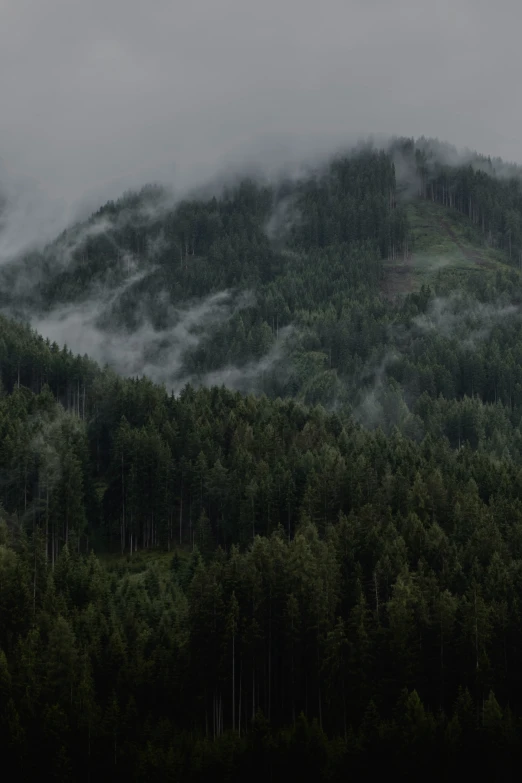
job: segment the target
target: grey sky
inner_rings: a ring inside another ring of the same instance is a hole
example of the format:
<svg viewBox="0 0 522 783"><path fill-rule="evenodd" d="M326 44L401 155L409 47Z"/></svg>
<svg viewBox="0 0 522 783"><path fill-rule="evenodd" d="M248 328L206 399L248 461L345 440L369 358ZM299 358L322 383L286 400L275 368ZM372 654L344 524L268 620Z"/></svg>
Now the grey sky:
<svg viewBox="0 0 522 783"><path fill-rule="evenodd" d="M95 199L115 196L123 187L137 185L151 178L179 176L184 182L212 173L226 161L241 160L251 151L312 150L323 149L360 134L375 133L437 136L455 144L522 161L521 106L518 95L522 58L519 36L522 8L519 0L249 0L0 0L0 157L11 176L34 178L43 196L70 202L89 194Z"/></svg>

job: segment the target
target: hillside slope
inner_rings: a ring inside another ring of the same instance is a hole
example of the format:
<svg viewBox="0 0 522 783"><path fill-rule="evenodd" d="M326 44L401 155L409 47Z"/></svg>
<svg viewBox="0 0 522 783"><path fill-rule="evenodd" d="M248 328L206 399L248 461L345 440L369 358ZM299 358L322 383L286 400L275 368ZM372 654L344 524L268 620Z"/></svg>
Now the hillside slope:
<svg viewBox="0 0 522 783"><path fill-rule="evenodd" d="M218 196L171 205L157 188L107 205L87 224L76 227L46 249L0 270L2 305L68 339L76 325L118 370L102 367L4 316L0 318L0 712L5 764L25 780L40 779L43 768L57 779L282 781L294 777L336 782L381 771L382 761L402 779L446 779L472 774L510 781L519 768L522 728L522 322L515 209L521 185L426 159L426 147L402 142L392 155L367 150L300 181L275 187L246 182Z"/></svg>
<svg viewBox="0 0 522 783"><path fill-rule="evenodd" d="M419 290L424 285L434 285L439 278L444 276L437 273L446 271L455 281L455 287L459 286L459 280L477 272L479 268L500 271L513 266L508 254L504 251L488 245L481 234L471 222L454 208L417 196L408 202L406 209L409 231L408 245L401 257L384 260L384 276L381 291L387 296L393 298L399 295Z"/></svg>

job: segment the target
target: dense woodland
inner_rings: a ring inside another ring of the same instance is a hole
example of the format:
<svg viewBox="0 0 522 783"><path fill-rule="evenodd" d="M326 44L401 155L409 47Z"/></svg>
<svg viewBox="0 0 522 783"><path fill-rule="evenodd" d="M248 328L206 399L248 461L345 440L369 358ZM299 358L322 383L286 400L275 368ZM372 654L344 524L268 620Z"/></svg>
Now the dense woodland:
<svg viewBox="0 0 522 783"><path fill-rule="evenodd" d="M43 252L31 254L2 270L1 294L6 312L50 311L61 302L80 302L90 284L124 289L105 316L107 327L133 329L140 317L154 317L162 329L171 304L224 290L255 291L255 296L184 356L184 371L192 378L225 366L264 366L251 393L187 383L179 395L144 378L124 378L39 336L21 322L0 317L0 719L5 766L29 781L47 773L53 780L286 780L293 776L334 782L379 771L383 764L403 778L453 779L477 770L495 780L512 780L519 765L522 728L522 320L520 316L519 239L511 213L522 219L521 179L496 177L479 158L470 166L442 163L426 143L401 140L386 153L366 148L298 181L273 185L244 181L212 196L169 206L159 187L104 206L90 223L104 231L74 227ZM386 261L416 252L408 223L405 181L396 181L400 161L419 197L442 201L448 212L465 211L471 238L503 251L504 265L437 272L432 282L392 302L381 294ZM143 272L136 284L126 286L129 264ZM280 333L287 334L274 362L261 361L281 342Z"/></svg>

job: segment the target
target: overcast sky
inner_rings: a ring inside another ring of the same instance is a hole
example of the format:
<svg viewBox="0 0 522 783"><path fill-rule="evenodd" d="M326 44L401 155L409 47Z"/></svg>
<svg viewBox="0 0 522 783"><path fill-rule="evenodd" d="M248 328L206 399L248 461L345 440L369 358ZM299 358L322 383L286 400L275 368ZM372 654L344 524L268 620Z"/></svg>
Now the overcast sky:
<svg viewBox="0 0 522 783"><path fill-rule="evenodd" d="M212 173L225 162L244 159L250 151L269 151L323 149L361 134L375 133L435 136L458 145L522 162L522 107L519 90L522 68L520 32L522 5L519 0L234 0L0 0L0 158L11 177L33 177L46 197L70 203L86 194L113 198L123 187L152 179L180 177L183 182Z"/></svg>

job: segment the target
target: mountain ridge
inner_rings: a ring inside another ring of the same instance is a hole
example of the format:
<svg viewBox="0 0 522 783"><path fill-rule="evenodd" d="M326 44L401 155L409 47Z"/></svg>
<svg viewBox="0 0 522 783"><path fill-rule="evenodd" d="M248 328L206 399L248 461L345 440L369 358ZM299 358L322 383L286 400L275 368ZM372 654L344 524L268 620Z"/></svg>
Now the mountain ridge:
<svg viewBox="0 0 522 783"><path fill-rule="evenodd" d="M140 194L103 207L91 221L61 236L54 244L0 269L1 309L25 316L25 322L0 315L0 718L8 765L27 780L38 779L44 766L59 780L90 778L280 780L312 773L319 782L377 772L383 757L396 775L450 779L477 769L494 777L519 768L522 704L520 595L522 588L522 332L518 216L522 219L521 183L427 159L425 147L403 139L393 154L367 148L277 192L248 180L223 195L140 212ZM61 346L76 335L102 362ZM405 189L397 188L394 160L408 163ZM47 339L32 328L41 324L55 337Z"/></svg>

